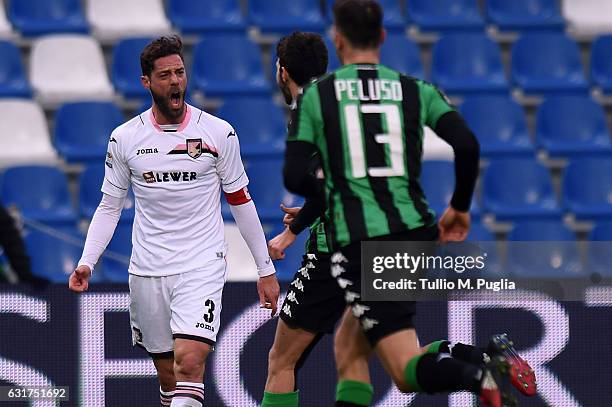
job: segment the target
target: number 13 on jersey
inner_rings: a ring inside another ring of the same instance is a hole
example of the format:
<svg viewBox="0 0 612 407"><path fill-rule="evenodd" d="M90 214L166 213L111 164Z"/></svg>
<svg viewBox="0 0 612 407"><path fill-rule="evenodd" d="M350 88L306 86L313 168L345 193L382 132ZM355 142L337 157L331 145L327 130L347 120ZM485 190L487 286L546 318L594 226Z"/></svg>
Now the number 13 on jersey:
<svg viewBox="0 0 612 407"><path fill-rule="evenodd" d="M368 175L372 177L383 177L404 176L405 174L401 119L400 111L397 105L393 104L349 104L344 106L344 114L348 139L349 151L351 159L352 172L353 178L363 178ZM387 133L373 135L376 143L381 144L389 144L386 150L388 154L387 161L391 165L384 167L371 167L366 169L366 165L365 152L363 142L364 137L362 127L361 114L381 114L387 125Z"/></svg>

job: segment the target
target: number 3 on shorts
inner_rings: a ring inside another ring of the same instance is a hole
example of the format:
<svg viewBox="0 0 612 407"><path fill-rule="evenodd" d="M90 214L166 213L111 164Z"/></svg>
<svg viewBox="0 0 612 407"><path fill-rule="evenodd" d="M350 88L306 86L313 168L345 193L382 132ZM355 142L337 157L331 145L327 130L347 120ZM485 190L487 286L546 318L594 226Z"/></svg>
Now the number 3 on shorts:
<svg viewBox="0 0 612 407"><path fill-rule="evenodd" d="M210 323L214 321L214 316L215 304L213 300L209 299L208 298L205 302L206 312L203 316L203 318L206 323Z"/></svg>

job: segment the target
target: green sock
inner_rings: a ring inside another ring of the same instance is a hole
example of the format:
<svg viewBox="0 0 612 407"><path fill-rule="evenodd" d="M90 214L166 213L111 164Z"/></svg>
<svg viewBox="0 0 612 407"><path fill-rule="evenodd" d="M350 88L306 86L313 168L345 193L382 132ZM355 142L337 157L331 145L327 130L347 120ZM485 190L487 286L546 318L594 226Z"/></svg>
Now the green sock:
<svg viewBox="0 0 612 407"><path fill-rule="evenodd" d="M298 407L298 391L291 392L287 393L273 393L265 391L261 407Z"/></svg>
<svg viewBox="0 0 612 407"><path fill-rule="evenodd" d="M444 345L444 352L448 352L448 341L444 340L439 340L434 342L433 342L429 345L427 349L427 353L438 353L443 351L440 348Z"/></svg>
<svg viewBox="0 0 612 407"><path fill-rule="evenodd" d="M404 377L407 384L409 384L413 392L421 392L423 391L417 380L417 365L419 361L423 355L418 355L420 356L413 357L409 362L406 367L404 371ZM429 353L429 348L428 351Z"/></svg>
<svg viewBox="0 0 612 407"><path fill-rule="evenodd" d="M341 401L348 402L362 406L370 406L373 396L373 387L371 384L352 380L342 380L337 384L336 393L336 401Z"/></svg>

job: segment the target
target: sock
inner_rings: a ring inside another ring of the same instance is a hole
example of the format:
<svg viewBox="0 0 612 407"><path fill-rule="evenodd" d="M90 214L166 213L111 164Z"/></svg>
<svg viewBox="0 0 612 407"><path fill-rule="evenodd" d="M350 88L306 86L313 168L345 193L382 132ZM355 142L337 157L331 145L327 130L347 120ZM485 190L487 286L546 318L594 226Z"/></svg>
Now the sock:
<svg viewBox="0 0 612 407"><path fill-rule="evenodd" d="M298 407L298 403L299 397L298 391L291 392L287 393L273 393L265 391L261 407Z"/></svg>
<svg viewBox="0 0 612 407"><path fill-rule="evenodd" d="M171 404L175 391L166 392L161 389L161 386L160 389L160 403L161 407L169 407Z"/></svg>
<svg viewBox="0 0 612 407"><path fill-rule="evenodd" d="M203 383L191 382L177 382L175 393L172 399L171 407L202 407L204 399L204 387Z"/></svg>
<svg viewBox="0 0 612 407"><path fill-rule="evenodd" d="M453 344L449 341L443 340L439 340L430 344L427 350L428 353L450 353L452 357L468 363L479 365L483 364L483 357L486 352L485 349L461 343L457 343Z"/></svg>
<svg viewBox="0 0 612 407"><path fill-rule="evenodd" d="M476 366L451 357L449 353L425 353L410 360L405 369L404 374L405 380L415 392L425 392L430 394L437 393L443 393L464 390L470 391L475 394L480 393L480 383L483 371Z"/></svg>
<svg viewBox="0 0 612 407"><path fill-rule="evenodd" d="M372 384L351 380L342 380L337 384L336 393L336 406L349 407L365 407L370 406L373 396L373 388Z"/></svg>

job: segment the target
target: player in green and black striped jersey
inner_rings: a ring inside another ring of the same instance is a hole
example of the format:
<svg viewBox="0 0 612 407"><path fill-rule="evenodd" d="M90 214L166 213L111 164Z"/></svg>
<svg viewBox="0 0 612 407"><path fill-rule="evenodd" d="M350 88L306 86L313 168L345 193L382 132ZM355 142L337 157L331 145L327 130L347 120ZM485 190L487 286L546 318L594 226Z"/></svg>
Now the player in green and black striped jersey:
<svg viewBox="0 0 612 407"><path fill-rule="evenodd" d="M372 389L367 383L369 377L354 369L356 361L374 350L400 391L434 393L467 390L479 395L485 406L508 406L513 397L507 391L507 360L501 356L484 359L482 350L468 345L461 345L462 352L440 352L439 342L421 349L412 320L415 309L415 302L367 301L361 300L360 247L363 240L383 240L444 241L465 239L470 225L469 208L478 172L479 152L478 142L461 117L434 86L380 65L380 48L385 36L380 5L375 0L337 0L334 6L335 47L344 66L307 86L298 102L295 119L290 126L285 156L284 176L286 188L307 198L319 195L318 185L309 174L307 158L320 153L325 181L325 198L330 210L333 250L331 271L342 290L349 309L336 333L336 361L339 378L336 406L368 406L372 399ZM453 147L455 155L456 190L448 207L437 225L419 183L423 138L422 129L426 124Z"/></svg>
<svg viewBox="0 0 612 407"><path fill-rule="evenodd" d="M335 325L346 307L341 291L330 273L330 253L327 240L326 229L329 220L325 215L325 203L322 194L315 197L309 197L302 208L282 208L285 213L284 222L287 227L269 242L269 252L273 260L282 259L286 248L295 242L296 236L310 226L310 232L300 269L294 275L281 310L274 342L269 355L268 371L262 407L298 407L298 394L295 376L310 352L325 333L332 333ZM296 32L280 40L277 47L277 81L287 103L292 105L292 118L295 112L295 101L302 88L313 78L323 75L327 68L327 50L321 37L317 34ZM308 158L309 174L314 179L321 175L319 157L314 155ZM368 367L366 359L361 369L366 373Z"/></svg>

